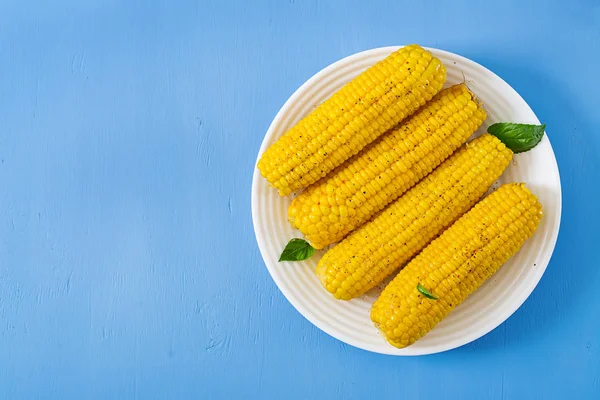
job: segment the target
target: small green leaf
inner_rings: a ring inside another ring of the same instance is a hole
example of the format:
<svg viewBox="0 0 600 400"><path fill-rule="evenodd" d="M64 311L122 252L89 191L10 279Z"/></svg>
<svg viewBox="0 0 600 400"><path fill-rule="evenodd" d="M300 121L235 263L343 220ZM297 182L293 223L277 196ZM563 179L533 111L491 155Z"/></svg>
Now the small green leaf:
<svg viewBox="0 0 600 400"><path fill-rule="evenodd" d="M418 285L417 283L417 290L427 298L433 300L438 300L438 297L434 296L432 293L419 283Z"/></svg>
<svg viewBox="0 0 600 400"><path fill-rule="evenodd" d="M544 134L546 124L539 125L519 124L502 122L504 123L497 123L490 126L487 131L499 139L510 149L515 153L525 152L536 146L541 140Z"/></svg>
<svg viewBox="0 0 600 400"><path fill-rule="evenodd" d="M311 257L315 253L315 249L304 239L294 238L289 241L282 253L279 259L279 262L284 261L298 261L305 260Z"/></svg>

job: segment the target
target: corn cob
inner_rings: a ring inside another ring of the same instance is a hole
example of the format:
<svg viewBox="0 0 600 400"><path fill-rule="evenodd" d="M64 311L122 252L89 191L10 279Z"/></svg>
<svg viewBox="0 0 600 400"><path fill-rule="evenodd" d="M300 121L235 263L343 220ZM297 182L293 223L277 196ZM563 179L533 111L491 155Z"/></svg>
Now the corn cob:
<svg viewBox="0 0 600 400"><path fill-rule="evenodd" d="M418 45L410 45L400 49L368 69L350 82L293 127L265 152L258 163L258 168L263 176L278 190L280 195L287 195L294 191L308 186L324 176L402 120L428 101L441 89L446 77L446 70L440 61Z"/></svg>
<svg viewBox="0 0 600 400"><path fill-rule="evenodd" d="M324 287L338 299L348 300L361 295L381 282L424 247L437 235L473 206L478 200L500 176L512 158L512 152L497 138L488 134L483 134L461 148L443 163L432 173L397 200L372 220L354 232L327 252L318 263L316 271Z"/></svg>
<svg viewBox="0 0 600 400"><path fill-rule="evenodd" d="M312 186L294 200L288 210L288 217L293 226L299 229L315 248L322 248L340 240L401 195L445 160L479 128L486 116L485 111L465 85L461 84L444 90L437 94L434 99L403 123L385 135L324 180Z"/></svg>
<svg viewBox="0 0 600 400"><path fill-rule="evenodd" d="M500 266L519 250L522 245L536 230L542 215L542 208L537 198L522 184L506 184L480 202L428 246L401 271L384 290L373 306L370 317L391 344L397 347L406 347L422 337L498 270ZM418 289L419 284L440 299L436 301L424 297Z"/></svg>

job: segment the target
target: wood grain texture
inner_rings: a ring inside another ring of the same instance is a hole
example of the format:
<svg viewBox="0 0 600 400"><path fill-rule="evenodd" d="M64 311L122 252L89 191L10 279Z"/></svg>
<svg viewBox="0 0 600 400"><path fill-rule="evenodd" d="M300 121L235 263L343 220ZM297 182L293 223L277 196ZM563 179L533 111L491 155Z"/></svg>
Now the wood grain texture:
<svg viewBox="0 0 600 400"><path fill-rule="evenodd" d="M476 6L475 2L387 1L144 1L103 0L46 2L27 0L8 0L0 3L0 398L122 399L245 398L434 398L596 398L600 390L600 321L598 224L600 126L597 70L600 38L600 7L596 1L508 1ZM256 154L269 123L288 96L310 76L333 61L364 49L411 42L451 50L481 63L507 80L528 102L546 125L559 162L563 187L563 221L555 254L537 290L513 317L482 339L454 351L421 358L391 358L353 349L327 336L301 317L285 299L270 278L256 247L250 213L250 185Z"/></svg>

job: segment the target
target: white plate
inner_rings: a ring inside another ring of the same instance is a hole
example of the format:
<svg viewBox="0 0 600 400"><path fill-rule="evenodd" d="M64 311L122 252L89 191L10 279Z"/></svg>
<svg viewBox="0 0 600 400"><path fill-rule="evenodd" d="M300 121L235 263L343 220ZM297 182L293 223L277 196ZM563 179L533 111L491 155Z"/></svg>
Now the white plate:
<svg viewBox="0 0 600 400"><path fill-rule="evenodd" d="M511 260L433 330L413 345L403 349L397 349L388 344L370 321L369 311L381 288L375 289L359 298L347 302L335 300L320 284L313 270L323 252L318 252L312 259L301 262L278 262L279 256L289 239L303 236L287 222L287 208L291 199L280 197L255 168L252 189L252 214L258 245L269 272L284 295L299 312L321 330L346 343L373 352L395 355L420 355L441 352L464 345L488 333L514 313L533 291L548 265L558 236L561 212L561 188L557 163L549 140L545 135L540 144L532 151L514 156L514 161L504 173L499 183L526 182L531 191L538 196L544 208L544 217L537 232ZM261 145L259 156L280 136L343 85L368 67L395 51L399 47L384 47L361 52L338 61L319 72L300 87L283 106L273 121ZM538 124L539 120L528 105L514 89L499 77L484 67L459 55L436 49L429 49L447 68L447 86L466 81L475 94L483 101L489 116L477 135L493 123L503 121Z"/></svg>

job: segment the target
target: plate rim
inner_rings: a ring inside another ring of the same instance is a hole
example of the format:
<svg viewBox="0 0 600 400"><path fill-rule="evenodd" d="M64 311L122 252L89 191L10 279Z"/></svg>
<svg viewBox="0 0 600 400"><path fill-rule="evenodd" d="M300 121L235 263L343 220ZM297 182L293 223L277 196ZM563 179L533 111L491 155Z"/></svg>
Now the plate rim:
<svg viewBox="0 0 600 400"><path fill-rule="evenodd" d="M337 340L356 348L375 353L396 356L414 356L435 354L455 349L470 343L486 335L508 320L523 304L531 295L539 283L547 268L553 256L560 230L562 213L562 187L557 159L546 131L546 138L551 151L552 160L555 167L554 173L558 184L557 211L555 215L556 229L551 234L548 260L523 291L528 293L508 307L509 311L504 318L500 318L498 322L492 319L490 323L484 325L482 329L463 336L449 345L438 345L439 349L415 353L401 354L395 352L396 348L390 345L390 351L388 352L368 346L361 346L355 343L351 343L341 338L327 327L321 326L314 321L310 313L304 311L305 307L297 303L289 293L286 287L278 276L274 274L266 259L264 252L266 239L258 230L258 182L262 177L256 166L261 156L268 146L276 126L285 118L288 110L314 81L318 81L341 65L374 53L381 52L391 53L406 45L376 47L355 53L342 58L328 65L313 75L298 87L280 108L270 124L262 140L257 156L252 177L251 198L251 210L254 234L264 263L276 285L290 304L307 320L314 326ZM537 124L541 124L539 119L531 107L519 93L507 82L495 73L479 63L461 55L441 49L430 47L422 47L429 51L460 59L460 61L481 69L506 85L516 93L523 101L535 119Z"/></svg>

